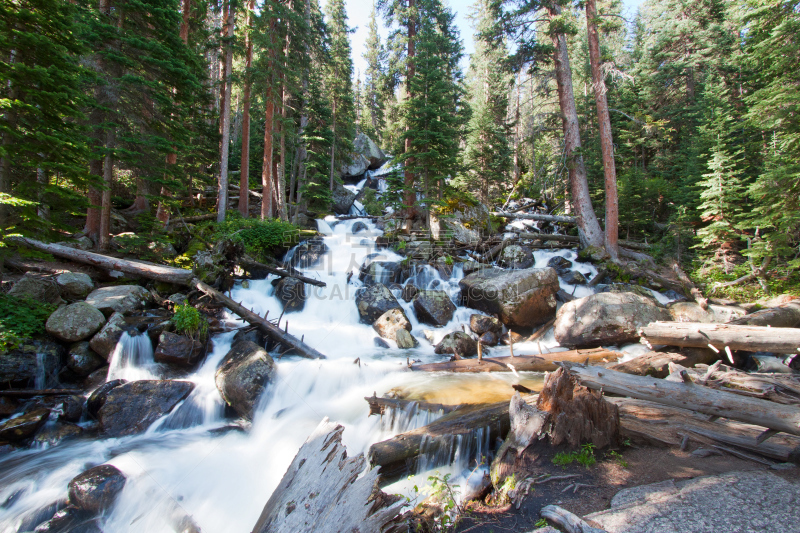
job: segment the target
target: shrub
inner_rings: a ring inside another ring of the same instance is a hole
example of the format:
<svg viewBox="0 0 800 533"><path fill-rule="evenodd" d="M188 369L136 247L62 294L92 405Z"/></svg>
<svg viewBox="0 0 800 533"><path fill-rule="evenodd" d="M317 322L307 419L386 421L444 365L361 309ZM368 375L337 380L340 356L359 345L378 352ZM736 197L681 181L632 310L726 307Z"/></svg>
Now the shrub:
<svg viewBox="0 0 800 533"><path fill-rule="evenodd" d="M0 353L4 353L16 347L24 340L44 333L46 320L57 307L26 298L24 299L0 294Z"/></svg>
<svg viewBox="0 0 800 533"><path fill-rule="evenodd" d="M176 309L172 321L177 333L187 335L193 338L199 338L207 336L208 324L201 315L198 310L187 303L188 304L179 305Z"/></svg>
<svg viewBox="0 0 800 533"><path fill-rule="evenodd" d="M370 216L379 216L383 215L384 209L383 203L378 198L375 190L367 188L361 200L365 210Z"/></svg>
<svg viewBox="0 0 800 533"><path fill-rule="evenodd" d="M553 464L560 466L566 466L576 461L580 464L588 468L596 463L596 459L594 455L594 445L589 443L582 445L579 451L567 452L560 452L556 453L552 460Z"/></svg>
<svg viewBox="0 0 800 533"><path fill-rule="evenodd" d="M298 228L291 223L273 220L246 219L234 216L215 226L214 240L230 239L243 244L246 253L256 259L264 261L269 256L273 255L277 249L288 248L297 243L299 232Z"/></svg>

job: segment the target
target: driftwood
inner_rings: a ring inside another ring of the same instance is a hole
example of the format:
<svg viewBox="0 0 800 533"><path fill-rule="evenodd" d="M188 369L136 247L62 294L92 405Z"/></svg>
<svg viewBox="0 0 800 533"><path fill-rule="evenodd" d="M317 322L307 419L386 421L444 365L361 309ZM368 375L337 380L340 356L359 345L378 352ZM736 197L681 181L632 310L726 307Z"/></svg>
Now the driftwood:
<svg viewBox="0 0 800 533"><path fill-rule="evenodd" d="M549 241L553 241L578 244L580 242L579 237L566 235L533 233L519 231L515 231L521 238L526 239ZM648 250L651 248L649 244L623 240L618 241L619 245L635 250Z"/></svg>
<svg viewBox="0 0 800 533"><path fill-rule="evenodd" d="M587 361L591 363L612 362L617 360L622 354L597 347L593 349L587 349L548 353L539 355L521 355L510 357L484 358L480 361L476 359L464 359L439 363L412 365L408 367L413 371L422 371L433 372L437 371L474 373L481 372L511 372L513 368L516 372L530 371L539 372L554 371L558 369L558 363L566 361L571 362L583 363Z"/></svg>
<svg viewBox="0 0 800 533"><path fill-rule="evenodd" d="M640 329L642 341L660 345L701 347L712 346L719 350L725 348L753 352L763 351L783 354L796 353L800 345L800 328L773 328L758 326L680 322L654 322Z"/></svg>
<svg viewBox="0 0 800 533"><path fill-rule="evenodd" d="M669 363L679 364L685 367L691 367L698 364L710 364L720 358L711 349L697 349L690 349L685 353L649 352L625 362L608 367L617 371L640 376L648 376L656 378L664 378L670 374Z"/></svg>
<svg viewBox="0 0 800 533"><path fill-rule="evenodd" d="M605 530L593 527L576 515L556 505L547 505L540 510L540 515L545 519L557 525L567 533L606 533Z"/></svg>
<svg viewBox="0 0 800 533"><path fill-rule="evenodd" d="M378 473L374 468L361 477L366 462L363 453L349 459L341 439L343 426L329 422L326 417L301 447L281 481L266 504L254 528L252 533L294 533L304 531L313 531L317 533L359 532L379 532L392 529L402 507L402 497L387 495L376 488Z"/></svg>
<svg viewBox="0 0 800 533"><path fill-rule="evenodd" d="M493 216L516 219L522 219L542 221L554 223L575 224L577 219L575 217L567 216L562 216L539 214L513 213L505 212L492 212Z"/></svg>
<svg viewBox="0 0 800 533"><path fill-rule="evenodd" d="M461 405L448 405L403 399L383 398L379 398L375 395L363 398L368 402L370 409L370 415L383 415L386 409L391 409L404 411L413 407L420 411L425 411L435 413L441 412L445 414L457 410Z"/></svg>
<svg viewBox="0 0 800 533"><path fill-rule="evenodd" d="M256 261L245 255L239 259L238 263L244 270L251 271L263 271L282 277L289 277L297 279L311 285L322 287L326 287L326 284L322 281L307 277L295 272L290 272L286 270L264 264Z"/></svg>
<svg viewBox="0 0 800 533"><path fill-rule="evenodd" d="M675 368L679 374L684 370L691 381L705 386L755 398L763 399L782 404L797 406L800 402L800 381L791 374L753 374L745 372L723 365L719 362L709 367L703 368L703 365L694 369L687 369Z"/></svg>
<svg viewBox="0 0 800 533"><path fill-rule="evenodd" d="M704 297L700 291L681 268L677 261L672 260L671 267L680 281L684 292L691 295L700 306L703 310L708 308L708 300Z"/></svg>
<svg viewBox="0 0 800 533"><path fill-rule="evenodd" d="M85 391L81 389L29 389L27 390L0 390L0 397L25 398L29 398L37 396L83 395Z"/></svg>
<svg viewBox="0 0 800 533"><path fill-rule="evenodd" d="M800 410L793 406L783 405L761 399L748 397L706 387L691 383L679 383L647 377L630 375L599 367L563 363L564 367L583 385L591 389L651 401L662 404L691 410L713 416L728 418L800 436Z"/></svg>
<svg viewBox="0 0 800 533"><path fill-rule="evenodd" d="M60 257L108 270L115 270L149 279L182 285L188 285L193 276L193 271L136 261L120 259L99 254L80 250L56 244L48 244L30 238L12 236L7 238L7 241L22 245Z"/></svg>
<svg viewBox="0 0 800 533"><path fill-rule="evenodd" d="M800 462L800 437L783 433L774 436L765 442L758 442L758 437L764 433L763 427L742 423L722 418L712 422L706 416L684 409L667 406L648 401L628 398L605 397L608 401L618 406L619 410L623 436L634 441L660 446L680 447L688 435L689 440L706 445L721 445L730 446L781 462Z"/></svg>
<svg viewBox="0 0 800 533"><path fill-rule="evenodd" d="M791 302L775 307L760 310L736 319L730 320L727 324L736 325L765 326L780 328L800 328L800 300L796 300Z"/></svg>
<svg viewBox="0 0 800 533"><path fill-rule="evenodd" d="M216 290L196 278L191 281L190 286L204 293L220 303L252 325L257 327L270 337L291 349L295 354L312 359L325 359L324 355L295 337L282 330L277 326L253 312Z"/></svg>
<svg viewBox="0 0 800 533"><path fill-rule="evenodd" d="M365 215L336 215L336 219L340 221L358 219L366 219L375 220L383 217L379 216Z"/></svg>
<svg viewBox="0 0 800 533"><path fill-rule="evenodd" d="M517 240L516 237L503 240L498 244L489 249L485 254L480 257L480 262L484 263L488 263L492 261L502 250L512 244L515 244Z"/></svg>
<svg viewBox="0 0 800 533"><path fill-rule="evenodd" d="M531 342L536 340L542 337L546 334L549 329L553 327L556 319L557 318L553 317L536 331L529 336L524 342Z"/></svg>

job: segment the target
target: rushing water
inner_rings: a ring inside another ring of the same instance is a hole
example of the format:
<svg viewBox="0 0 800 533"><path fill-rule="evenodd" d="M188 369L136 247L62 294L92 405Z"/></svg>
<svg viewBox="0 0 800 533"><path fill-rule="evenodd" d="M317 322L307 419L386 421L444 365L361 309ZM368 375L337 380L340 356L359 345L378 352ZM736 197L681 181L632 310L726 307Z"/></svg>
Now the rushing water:
<svg viewBox="0 0 800 533"><path fill-rule="evenodd" d="M418 323L410 303L401 302L421 345L413 350L375 348L373 327L360 323L354 302L359 268L368 255L376 252L375 239L380 233L367 221L368 230L352 235L353 220L336 223L319 220L319 230L330 250L320 264L303 272L328 284L325 288L307 286L309 297L302 311L285 315L281 325L288 323L289 332L329 357L325 360L309 360L288 356L277 360L277 377L260 402L251 427L246 432L235 429L219 430L230 424L213 380L216 368L230 348L234 331L217 335L203 364L189 378L197 387L185 401L141 435L105 440L78 440L43 449L20 450L0 457L0 533L16 532L27 515L66 497L68 481L89 467L103 463L114 464L129 478L114 507L103 518L104 532L175 532L181 517L190 516L203 532L249 532L301 444L325 416L345 426L343 438L350 454L365 452L372 443L430 422L439 415L414 410L371 418L365 397L398 389L414 399L453 404L507 400L513 391L509 385L522 382L533 389L542 377L532 374L504 374L454 375L407 372L407 360L442 361L447 357L434 355L432 344L425 339L424 330L434 328ZM123 335L111 359L109 378L150 379L160 377L148 335ZM279 317L282 309L269 280L250 280L248 288L234 287L231 297L262 316ZM449 470L458 473L475 469L475 458L489 453L488 431L480 429L449 444L456 459ZM462 272L458 265L448 279L429 266L422 269L410 280L419 286L446 290L455 301ZM451 323L431 334L436 342L447 332L461 329L476 311L458 306ZM538 343L515 345L516 354L560 349L550 334ZM575 260L573 250L535 251L536 267L543 267L554 254ZM381 250L378 260L397 261L404 259L391 251ZM580 298L592 289L562 285L564 289ZM576 268L589 277L597 273L591 265L576 264ZM424 456L419 470L435 466L436 458ZM508 355L508 346L491 348L490 355ZM402 483L392 489L404 490Z"/></svg>

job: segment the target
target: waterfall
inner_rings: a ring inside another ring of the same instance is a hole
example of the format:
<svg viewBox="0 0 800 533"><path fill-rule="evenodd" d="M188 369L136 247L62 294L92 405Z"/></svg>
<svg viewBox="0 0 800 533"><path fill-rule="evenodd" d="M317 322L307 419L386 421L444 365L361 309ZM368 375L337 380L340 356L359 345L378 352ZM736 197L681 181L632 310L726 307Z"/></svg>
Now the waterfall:
<svg viewBox="0 0 800 533"><path fill-rule="evenodd" d="M116 345L109 361L109 367L108 380L123 379L130 381L152 379L159 379L156 364L153 357L153 347L148 334L138 333L134 330L134 334L125 331Z"/></svg>

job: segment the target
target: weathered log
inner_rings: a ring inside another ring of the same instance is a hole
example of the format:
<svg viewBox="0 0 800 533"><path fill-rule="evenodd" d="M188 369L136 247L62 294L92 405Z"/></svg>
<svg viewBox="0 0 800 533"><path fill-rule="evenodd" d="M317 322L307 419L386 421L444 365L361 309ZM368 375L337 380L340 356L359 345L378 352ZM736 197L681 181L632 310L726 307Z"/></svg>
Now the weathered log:
<svg viewBox="0 0 800 533"><path fill-rule="evenodd" d="M520 355L509 357L483 358L481 362L477 359L464 359L439 363L433 363L414 365L409 366L412 371L421 371L434 372L438 371L475 373L480 372L509 372L513 369L518 372L528 371L537 372L555 371L559 367L558 363L566 361L580 363L588 362L592 363L611 362L616 361L622 354L600 348L587 349L548 353L539 355Z"/></svg>
<svg viewBox="0 0 800 533"><path fill-rule="evenodd" d="M544 336L554 325L556 318L554 317L529 336L524 342L530 342L535 341L540 338Z"/></svg>
<svg viewBox="0 0 800 533"><path fill-rule="evenodd" d="M575 236L554 234L550 234L532 233L520 231L515 231L519 236L520 238L527 239L549 241L553 241L578 244L580 242L579 237ZM623 240L619 240L619 245L635 250L648 250L651 248L649 244Z"/></svg>
<svg viewBox="0 0 800 533"><path fill-rule="evenodd" d="M505 438L509 428L508 408L510 403L505 401L486 405L468 405L450 413L423 427L397 435L390 439L373 444L370 448L368 454L371 465L380 467L381 483L387 484L416 471L419 455L423 453L441 463L449 463L457 450L454 444L459 437L463 442L477 437L476 429L485 428L489 433L489 443L498 438Z"/></svg>
<svg viewBox="0 0 800 533"><path fill-rule="evenodd" d="M0 397L29 398L37 396L70 395L83 395L85 391L81 389L30 389L28 390L0 390Z"/></svg>
<svg viewBox="0 0 800 533"><path fill-rule="evenodd" d="M287 471L267 502L254 528L252 533L294 533L304 531L313 531L317 533L362 532L380 532L391 528L403 506L401 497L387 495L376 488L378 473L376 468L361 476L365 466L363 453L349 459L341 439L343 426L329 422L326 417L301 447Z"/></svg>
<svg viewBox="0 0 800 533"><path fill-rule="evenodd" d="M767 441L759 443L757 439L763 431L762 427L721 418L715 421L709 421L707 416L684 409L662 405L648 401L628 398L606 397L607 401L618 405L623 436L632 440L652 445L676 447L681 445L686 435L697 442L704 444L721 444L731 446L772 459L782 462L800 462L800 437L783 433L773 436Z"/></svg>
<svg viewBox="0 0 800 533"><path fill-rule="evenodd" d="M691 294L695 301L700 305L702 309L708 309L708 300L703 296L701 292L681 268L677 261L673 259L671 265L672 270L678 277L682 285L684 294L685 293Z"/></svg>
<svg viewBox="0 0 800 533"><path fill-rule="evenodd" d="M249 194L256 198L260 199L264 196L260 193L252 190L248 190ZM234 190L236 191L240 191L240 189L237 185L230 184L229 187Z"/></svg>
<svg viewBox="0 0 800 533"><path fill-rule="evenodd" d="M695 411L709 415L728 418L800 436L800 411L796 407L784 405L760 399L747 397L690 383L679 383L647 377L630 375L605 368L568 363L561 363L583 385L591 389L622 395Z"/></svg>
<svg viewBox="0 0 800 533"><path fill-rule="evenodd" d="M193 271L136 261L120 259L99 254L80 250L56 244L49 244L28 238L11 236L5 240L78 262L109 270L115 270L149 279L182 285L188 285L193 277Z"/></svg>
<svg viewBox="0 0 800 533"><path fill-rule="evenodd" d="M791 302L775 307L760 310L736 319L731 320L726 324L735 325L766 326L778 328L800 328L800 300L796 300Z"/></svg>
<svg viewBox="0 0 800 533"><path fill-rule="evenodd" d="M608 367L617 371L640 376L650 376L656 378L663 378L669 375L668 363L676 363L686 367L691 367L698 364L709 364L719 359L719 356L709 349L691 349L684 353L669 353L652 351L625 362Z"/></svg>
<svg viewBox="0 0 800 533"><path fill-rule="evenodd" d="M767 400L787 405L800 405L800 382L792 374L750 374L718 363L710 367L704 368L686 369L688 376L695 382L712 388L725 390L734 393Z"/></svg>
<svg viewBox="0 0 800 533"><path fill-rule="evenodd" d="M340 221L358 219L366 219L375 220L382 217L381 216L363 215L336 215L336 219Z"/></svg>
<svg viewBox="0 0 800 533"><path fill-rule="evenodd" d="M648 342L652 345L658 344L662 345L704 347L711 345L720 350L726 347L731 349L752 352L764 351L783 354L796 353L800 345L800 328L778 328L725 324L714 324L683 322L654 322L640 329L643 342Z"/></svg>
<svg viewBox="0 0 800 533"><path fill-rule="evenodd" d="M295 272L290 272L286 270L264 264L257 261L245 255L240 258L238 262L244 270L262 270L281 277L289 277L297 279L311 285L322 287L326 287L326 283L300 274Z"/></svg>
<svg viewBox="0 0 800 533"><path fill-rule="evenodd" d="M314 349L295 337L282 330L277 326L253 312L216 290L196 278L191 280L190 286L204 293L220 303L252 325L257 327L274 340L292 349L295 354L312 359L326 359L325 355Z"/></svg>
<svg viewBox="0 0 800 533"><path fill-rule="evenodd" d="M498 244L489 249L484 255L480 257L480 262L485 263L489 263L505 248L512 244L516 243L517 239L514 237L507 239L503 240Z"/></svg>
<svg viewBox="0 0 800 533"><path fill-rule="evenodd" d="M436 404L427 402L403 399L383 398L379 398L374 395L371 397L364 397L370 407L370 415L383 415L386 409L391 409L405 411L413 407L420 411L425 411L435 413L441 412L445 414L457 410L461 405L452 405Z"/></svg>
<svg viewBox="0 0 800 533"><path fill-rule="evenodd" d="M516 213L502 212L492 212L493 216L516 219L522 219L542 221L554 223L575 224L577 219L575 217L567 216L562 216L539 214Z"/></svg>
<svg viewBox="0 0 800 533"><path fill-rule="evenodd" d="M605 530L593 527L576 515L556 505L547 505L540 510L540 515L545 519L554 523L561 528L567 533L606 533Z"/></svg>

